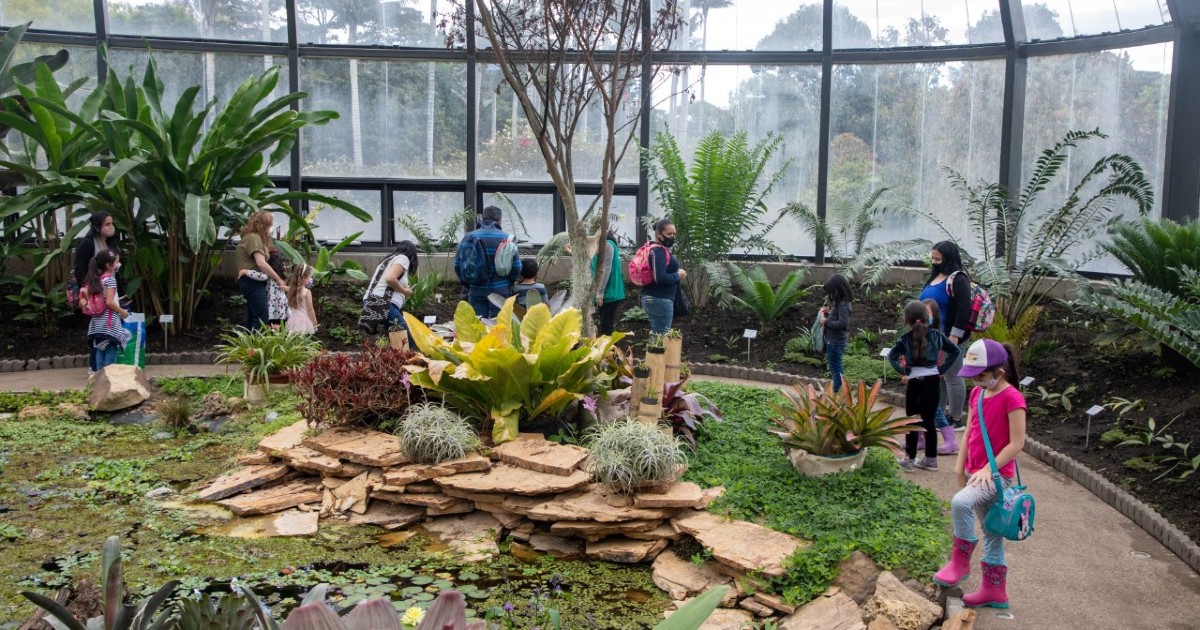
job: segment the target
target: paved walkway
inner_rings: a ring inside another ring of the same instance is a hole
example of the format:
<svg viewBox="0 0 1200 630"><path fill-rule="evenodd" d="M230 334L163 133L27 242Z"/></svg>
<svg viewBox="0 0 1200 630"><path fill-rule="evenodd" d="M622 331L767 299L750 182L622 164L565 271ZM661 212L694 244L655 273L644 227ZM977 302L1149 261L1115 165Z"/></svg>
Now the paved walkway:
<svg viewBox="0 0 1200 630"><path fill-rule="evenodd" d="M1020 457L1022 479L1037 499L1037 533L1027 541L1007 544L1006 550L1010 573L1009 594L1012 607L1006 611L982 609L974 628L989 630L1200 630L1200 576L1139 526L1080 485L1029 455ZM910 478L948 502L958 489L953 470L954 456L939 457L939 472L915 471ZM978 550L971 578L963 586L967 593L979 586ZM696 376L696 380L713 380L762 387L760 383L731 379ZM998 611L1013 615L1011 620L996 616Z"/></svg>
<svg viewBox="0 0 1200 630"><path fill-rule="evenodd" d="M982 630L1200 630L1200 576L1137 525L1078 484L1030 456L1021 457L1023 479L1038 498L1038 530L1029 541L1008 545L1008 560L1011 571L1009 620L996 615L998 611L984 609L975 627ZM0 391L59 390L83 387L86 382L86 368L0 374ZM956 490L952 457L941 457L942 468L936 473L917 471L911 479L948 501ZM211 376L232 373L224 366L200 365L158 365L147 368L148 376ZM695 376L696 380L715 380L762 387L756 382ZM977 564L972 578L964 586L970 591L978 585Z"/></svg>

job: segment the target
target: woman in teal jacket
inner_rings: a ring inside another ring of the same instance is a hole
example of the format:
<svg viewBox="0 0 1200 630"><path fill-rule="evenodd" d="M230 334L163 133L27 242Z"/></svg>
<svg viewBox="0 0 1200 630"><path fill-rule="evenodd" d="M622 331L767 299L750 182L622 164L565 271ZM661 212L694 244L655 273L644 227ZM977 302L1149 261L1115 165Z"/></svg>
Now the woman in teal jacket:
<svg viewBox="0 0 1200 630"><path fill-rule="evenodd" d="M621 268L621 259L615 236L611 230L607 234L602 248L593 257L591 265L593 274L600 274L600 280L595 301L599 312L599 334L604 335L611 334L614 330L616 313L620 304L625 298L624 280Z"/></svg>

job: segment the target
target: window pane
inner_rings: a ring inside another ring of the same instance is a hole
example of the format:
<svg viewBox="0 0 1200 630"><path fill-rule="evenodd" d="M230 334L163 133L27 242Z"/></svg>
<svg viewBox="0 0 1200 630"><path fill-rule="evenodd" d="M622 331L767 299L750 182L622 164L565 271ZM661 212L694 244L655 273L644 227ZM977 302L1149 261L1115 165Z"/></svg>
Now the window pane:
<svg viewBox="0 0 1200 630"><path fill-rule="evenodd" d="M1136 29L1168 23L1171 19L1163 2L1156 0L1114 0L1103 2L1072 2L1068 0L1040 0L1036 3L1026 2L1022 4L1030 38L1050 39L1063 36L1070 37Z"/></svg>
<svg viewBox="0 0 1200 630"><path fill-rule="evenodd" d="M869 233L867 245L914 238L937 240L951 238L976 255L974 239L965 238L970 232L958 192L951 187L946 168L953 168L969 181L996 181L1001 125L1004 61L836 67L833 81L829 184L826 215L832 228L850 224L876 190L888 188L875 207L914 208L933 216L937 225L922 217L888 213L879 218L881 225ZM838 245L841 251L828 253L849 257L858 253L851 240Z"/></svg>
<svg viewBox="0 0 1200 630"><path fill-rule="evenodd" d="M112 33L156 37L194 37L249 41L287 42L287 20L284 0L205 0L201 2L190 2L186 0L109 0L108 5Z"/></svg>
<svg viewBox="0 0 1200 630"><path fill-rule="evenodd" d="M788 203L795 201L815 205L820 105L820 68L815 66L757 66L682 67L676 86L666 85L656 94L652 125L653 133L666 132L673 134L686 162L690 165L698 142L709 132L718 131L728 137L739 131L746 131L751 144L761 142L772 132L781 138L779 149L767 167L763 180L786 164L784 175L766 199L770 219ZM770 235L772 240L789 255L813 255L812 237L789 220L779 224ZM650 214L661 217L665 213L656 194L650 193ZM668 96L684 85L690 86L691 97L685 93Z"/></svg>
<svg viewBox="0 0 1200 630"><path fill-rule="evenodd" d="M519 102L504 78L499 66L492 64L479 64L479 84L477 166L480 179L551 181L545 162ZM601 175L603 155L607 138L604 121L598 98L594 99L579 117L571 150L575 182L598 182ZM630 144L618 166L617 181L638 182L637 128L633 118L637 115L640 84L637 80L630 83L630 91L623 99L616 118L617 152L621 150L623 141L630 136Z"/></svg>
<svg viewBox="0 0 1200 630"><path fill-rule="evenodd" d="M544 244L554 233L553 213L554 209L553 196L549 194L504 193L488 192L483 195L484 207L495 205L505 211L502 220L502 229L511 234L515 234L519 242L523 244L530 242L534 244ZM509 209L510 205L515 206L518 216L513 216Z"/></svg>
<svg viewBox="0 0 1200 630"><path fill-rule="evenodd" d="M66 65L54 72L53 76L59 85L65 87L82 78L90 79L69 98L69 102L79 105L85 97L93 91L97 84L96 78L97 66L96 48L88 46L73 46L23 41L15 49L11 65L15 65L32 61L38 57L53 55L62 49L67 50L69 57Z"/></svg>
<svg viewBox="0 0 1200 630"><path fill-rule="evenodd" d="M324 2L320 0L297 0L299 42L311 44L381 44L397 46L445 48L445 32L436 26L454 10L451 0L390 0L363 2ZM435 4L434 14L430 12L430 4Z"/></svg>
<svg viewBox="0 0 1200 630"><path fill-rule="evenodd" d="M996 3L965 0L880 1L876 0L834 0L833 27L833 47L838 48L857 48L978 44L1004 41Z"/></svg>
<svg viewBox="0 0 1200 630"><path fill-rule="evenodd" d="M693 0L682 5L690 8L690 32L685 33L682 29L671 46L671 50L786 50L791 51L822 50L822 10L820 2L780 2L776 0Z"/></svg>
<svg viewBox="0 0 1200 630"><path fill-rule="evenodd" d="M332 190L311 188L312 192L336 198L351 203L372 215L371 222L363 222L338 208L318 203L308 203L308 215L313 223L313 233L318 239L335 242L357 232L363 232L356 240L379 243L382 239L381 194L376 190Z"/></svg>
<svg viewBox="0 0 1200 630"><path fill-rule="evenodd" d="M307 174L345 176L465 178L466 92L465 64L425 62L407 62L305 57L301 59L301 88L310 95L301 104L305 110L335 110L341 117L323 126L306 128L303 132L302 160Z"/></svg>
<svg viewBox="0 0 1200 630"><path fill-rule="evenodd" d="M30 28L37 29L71 31L91 33L95 32L93 4L91 0L43 0L39 2L25 2L18 0L0 0L0 24L11 26L33 21Z"/></svg>
<svg viewBox="0 0 1200 630"><path fill-rule="evenodd" d="M1130 155L1141 164L1155 188L1155 216L1160 212L1167 111L1173 44L1165 43L1135 48L1077 55L1030 58L1028 69L1028 83L1024 132L1023 173L1027 178L1039 153L1053 146L1067 131L1099 129L1109 138L1086 141L1073 151L1063 170L1042 195L1037 208L1043 210L1062 205L1069 191L1101 156L1116 152ZM1122 272L1124 267L1107 258L1088 264L1087 270ZM1128 218L1137 213L1131 202L1120 200L1116 206ZM1084 195L1094 193L1103 177L1084 190Z"/></svg>
<svg viewBox="0 0 1200 630"><path fill-rule="evenodd" d="M462 234L463 226L464 194L460 192L393 191L394 216L398 219L407 215L413 215L425 224L431 237L436 241L440 240L444 237L447 241L458 241ZM395 241L411 240L420 245L409 230L397 223L392 229Z"/></svg>

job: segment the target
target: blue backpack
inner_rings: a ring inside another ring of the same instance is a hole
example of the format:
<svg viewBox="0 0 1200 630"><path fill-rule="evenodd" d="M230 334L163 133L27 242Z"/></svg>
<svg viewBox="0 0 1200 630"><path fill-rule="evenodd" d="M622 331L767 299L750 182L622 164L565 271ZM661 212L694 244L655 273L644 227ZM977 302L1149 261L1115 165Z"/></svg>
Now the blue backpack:
<svg viewBox="0 0 1200 630"><path fill-rule="evenodd" d="M461 282L468 285L476 285L485 284L491 280L491 268L483 239L472 232L465 235L458 247L456 255L458 277Z"/></svg>

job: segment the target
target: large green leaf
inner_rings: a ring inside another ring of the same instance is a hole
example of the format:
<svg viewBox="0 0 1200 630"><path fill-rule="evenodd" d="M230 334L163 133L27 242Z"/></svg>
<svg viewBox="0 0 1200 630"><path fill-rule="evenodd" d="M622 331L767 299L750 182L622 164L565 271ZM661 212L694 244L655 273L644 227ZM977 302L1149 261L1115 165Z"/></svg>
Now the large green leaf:
<svg viewBox="0 0 1200 630"><path fill-rule="evenodd" d="M199 252L204 245L212 242L215 238L215 227L212 219L210 207L210 197L206 195L195 195L188 192L185 203L185 230L189 247L192 252Z"/></svg>

